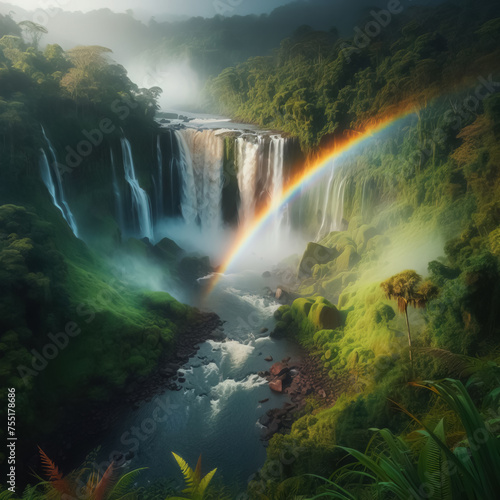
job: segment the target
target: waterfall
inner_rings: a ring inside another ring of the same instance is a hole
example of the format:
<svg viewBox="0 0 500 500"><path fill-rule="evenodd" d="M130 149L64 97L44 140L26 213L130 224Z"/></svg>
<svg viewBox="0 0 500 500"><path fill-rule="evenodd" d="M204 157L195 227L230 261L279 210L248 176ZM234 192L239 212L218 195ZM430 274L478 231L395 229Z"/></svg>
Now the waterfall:
<svg viewBox="0 0 500 500"><path fill-rule="evenodd" d="M78 238L78 230L76 221L68 204L65 197L64 190L55 151L42 126L42 134L47 144L51 159L50 163L44 148L39 149L41 153L39 164L40 162L41 177L51 196L54 204L61 212L64 218L74 233Z"/></svg>
<svg viewBox="0 0 500 500"><path fill-rule="evenodd" d="M123 198L120 189L116 172L116 168L114 156L112 149L110 149L110 154L112 170L113 180L113 190L115 197L115 205L116 215L119 226L122 233L125 231L125 211L123 203Z"/></svg>
<svg viewBox="0 0 500 500"><path fill-rule="evenodd" d="M182 196L181 200L182 214L187 223L199 223L202 229L214 230L222 227L222 199L223 177L222 173L224 149L224 143L215 130L198 131L194 129L184 129L176 132L180 147L179 161L182 175Z"/></svg>
<svg viewBox="0 0 500 500"><path fill-rule="evenodd" d="M269 155L269 169L271 181L270 194L271 204L272 208L280 206L285 179L284 170L284 161L285 145L286 141L282 136L271 136ZM289 231L288 205L284 205L274 217L275 234L279 237L283 230Z"/></svg>
<svg viewBox="0 0 500 500"><path fill-rule="evenodd" d="M164 190L163 167L163 157L161 147L161 136L162 135L158 134L157 139L157 158L158 170L157 193L157 219L163 217L164 213Z"/></svg>
<svg viewBox="0 0 500 500"><path fill-rule="evenodd" d="M176 130L175 133L177 139L179 143L179 164L181 176L181 212L185 222L189 225L196 223L198 214L197 207L197 198L194 172L192 160L189 148L183 136L180 131Z"/></svg>
<svg viewBox="0 0 500 500"><path fill-rule="evenodd" d="M318 232L316 240L318 241L331 232L342 230L344 210L344 205L345 191L347 180L347 176L343 174L342 170L338 170L335 164L332 164L329 179L326 188L323 193L317 195L318 203L318 212L319 210L319 200L323 198L323 205L321 213L322 217L320 228ZM321 191L324 185L319 185Z"/></svg>
<svg viewBox="0 0 500 500"><path fill-rule="evenodd" d="M176 164L176 157L174 149L173 133L172 132L169 134L170 140L170 152L171 156L169 164L169 174L170 196L170 213L173 214L176 212L176 207L175 198L176 200L174 189L174 168Z"/></svg>
<svg viewBox="0 0 500 500"><path fill-rule="evenodd" d="M255 213L256 203L256 192L259 162L261 149L261 140L256 143L246 140L244 136L236 139L236 161L238 168L238 183L240 194L241 203L239 211L239 215L240 223L244 225L251 223Z"/></svg>
<svg viewBox="0 0 500 500"><path fill-rule="evenodd" d="M140 237L146 237L152 241L154 238L154 234L151 210L151 206L149 198L146 192L140 186L136 176L130 142L125 138L121 138L121 143L125 178L131 189L133 214L137 217Z"/></svg>

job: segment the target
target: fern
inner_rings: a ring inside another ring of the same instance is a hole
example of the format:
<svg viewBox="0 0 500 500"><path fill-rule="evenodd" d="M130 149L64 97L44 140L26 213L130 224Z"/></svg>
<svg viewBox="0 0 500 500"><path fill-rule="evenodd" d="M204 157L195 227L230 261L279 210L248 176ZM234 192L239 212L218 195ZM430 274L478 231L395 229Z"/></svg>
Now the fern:
<svg viewBox="0 0 500 500"><path fill-rule="evenodd" d="M193 472L193 470L182 457L172 452L174 458L178 464L184 477L186 484L186 488L181 492L184 494L189 495L187 498L194 500L203 500L206 491L217 470L216 468L203 477L201 475L201 454L198 460L196 468ZM187 500L185 497L168 497L168 500Z"/></svg>
<svg viewBox="0 0 500 500"><path fill-rule="evenodd" d="M145 468L141 468L129 472L125 474L119 479L114 487L110 493L108 500L117 500L124 499L133 485L141 471L145 470Z"/></svg>

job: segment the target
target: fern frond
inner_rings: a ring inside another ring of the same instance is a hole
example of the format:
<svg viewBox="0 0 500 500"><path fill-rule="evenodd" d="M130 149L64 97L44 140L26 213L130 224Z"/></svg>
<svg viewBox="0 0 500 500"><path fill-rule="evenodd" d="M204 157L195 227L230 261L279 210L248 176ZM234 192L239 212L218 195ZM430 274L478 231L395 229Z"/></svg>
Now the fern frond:
<svg viewBox="0 0 500 500"><path fill-rule="evenodd" d="M59 471L58 467L50 459L42 449L38 447L40 455L42 466L48 479L48 480L45 484L50 491L60 493L64 495L70 495L74 492L69 480L63 477L63 473ZM52 494L52 498L57 495Z"/></svg>
<svg viewBox="0 0 500 500"><path fill-rule="evenodd" d="M202 499L204 495L204 494L217 470L218 469L214 469L206 475L201 480L197 488L197 493L199 494L199 498Z"/></svg>
<svg viewBox="0 0 500 500"><path fill-rule="evenodd" d="M457 354L444 349L434 348L427 348L423 347L414 349L414 352L419 352L423 354L427 354L437 359L444 364L450 376L456 376L460 378L467 377L481 369L485 366L485 362L473 357L461 354Z"/></svg>
<svg viewBox="0 0 500 500"><path fill-rule="evenodd" d="M104 500L105 496L111 489L116 480L114 462L111 463L105 472L102 477L98 482L93 492L93 496L94 500Z"/></svg>
<svg viewBox="0 0 500 500"><path fill-rule="evenodd" d="M129 493L129 489L131 488L140 472L147 468L141 468L129 472L121 477L116 484L112 490L109 496L109 500L119 500Z"/></svg>
<svg viewBox="0 0 500 500"><path fill-rule="evenodd" d="M40 447L38 447L40 454L42 465L42 467L45 471L47 477L50 481L54 481L62 479L63 475L59 470L57 466L50 459Z"/></svg>
<svg viewBox="0 0 500 500"><path fill-rule="evenodd" d="M185 480L186 484L186 488L182 493L191 493L195 488L195 476L193 471L184 459L178 455L172 452L173 455L180 468Z"/></svg>
<svg viewBox="0 0 500 500"><path fill-rule="evenodd" d="M201 453L198 459L197 464L194 473L195 484L199 484L202 478L201 473L201 464L202 456Z"/></svg>

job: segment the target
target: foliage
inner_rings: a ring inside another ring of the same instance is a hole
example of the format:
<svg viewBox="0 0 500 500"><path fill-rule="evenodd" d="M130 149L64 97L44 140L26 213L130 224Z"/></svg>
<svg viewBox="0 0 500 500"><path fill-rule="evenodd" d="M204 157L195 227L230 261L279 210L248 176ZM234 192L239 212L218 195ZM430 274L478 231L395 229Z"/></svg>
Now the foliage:
<svg viewBox="0 0 500 500"><path fill-rule="evenodd" d="M328 481L330 487L323 493L314 498L324 497L344 499L358 498L348 490L358 491L363 488L371 488L376 495L391 493L398 499L407 499L409 493L413 498L454 499L495 499L498 482L497 470L500 465L500 439L486 426L484 416L480 414L463 385L456 380L446 379L439 382L427 382L421 387L427 387L446 403L459 416L467 437L466 441L453 445L448 444L443 420L432 430L414 418L424 428L415 433L421 442L419 458L414 457L408 439L396 438L389 429L377 430L383 440L384 448L378 447L367 453L348 448L342 448L355 458L356 462L339 469L332 480ZM361 478L357 485L353 480L357 477ZM341 487L339 483L347 486Z"/></svg>
<svg viewBox="0 0 500 500"><path fill-rule="evenodd" d="M182 498L188 498L194 500L203 500L207 489L211 481L217 470L216 468L202 477L201 468L201 454L198 460L197 465L194 471L189 466L179 455L172 453L176 461L180 468L185 480L186 486L182 493L188 496L182 497L168 497L167 500L179 500Z"/></svg>
<svg viewBox="0 0 500 500"><path fill-rule="evenodd" d="M283 130L299 138L304 149L310 150L326 143L331 135L339 135L346 130L367 122L382 110L390 112L414 101L424 103L464 79L469 71L473 79L476 74L492 73L496 58L494 45L487 43L497 26L491 23L488 16L498 12L498 6L490 1L480 9L470 8L470 0L463 0L457 5L443 5L436 8L415 7L401 14L384 29L384 34L358 47L353 40L340 40L329 33L307 29L297 30L292 37L284 40L275 54L265 57L254 57L243 63L225 69L206 85L207 108L265 127ZM482 60L487 64L485 69L478 68ZM467 11L467 22L461 17Z"/></svg>

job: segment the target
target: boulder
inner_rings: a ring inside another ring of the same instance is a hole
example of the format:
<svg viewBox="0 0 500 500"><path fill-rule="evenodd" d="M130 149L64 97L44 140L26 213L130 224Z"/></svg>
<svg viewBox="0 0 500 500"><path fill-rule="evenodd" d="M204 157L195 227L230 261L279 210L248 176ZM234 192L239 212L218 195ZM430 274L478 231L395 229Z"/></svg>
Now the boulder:
<svg viewBox="0 0 500 500"><path fill-rule="evenodd" d="M269 356L263 359L268 362L272 362L273 361L273 357L271 356Z"/></svg>
<svg viewBox="0 0 500 500"><path fill-rule="evenodd" d="M172 261L179 258L184 255L184 250L180 247L172 240L167 238L164 238L154 246L153 252L156 256L160 258L168 261Z"/></svg>
<svg viewBox="0 0 500 500"><path fill-rule="evenodd" d="M309 320L314 326L317 331L322 330L333 330L341 326L342 326L342 318L336 307L320 296L312 306L309 312L308 317Z"/></svg>
<svg viewBox="0 0 500 500"><path fill-rule="evenodd" d="M272 391L280 393L283 392L283 384L281 380L274 380L270 382L269 381L269 386Z"/></svg>
<svg viewBox="0 0 500 500"><path fill-rule="evenodd" d="M305 251L299 264L298 271L298 276L301 280L312 276L313 268L317 265L323 265L337 258L340 255L336 249L323 246L316 243L310 242Z"/></svg>
<svg viewBox="0 0 500 500"><path fill-rule="evenodd" d="M366 248L368 241L378 234L377 229L373 226L367 225L365 224L358 228L355 235L354 239L357 246L358 251L363 252Z"/></svg>
<svg viewBox="0 0 500 500"><path fill-rule="evenodd" d="M281 362L276 362L278 363L273 364L270 370L270 372L271 376L278 377L286 373L288 373L289 369L289 368L285 363Z"/></svg>
<svg viewBox="0 0 500 500"><path fill-rule="evenodd" d="M344 249L341 255L337 259L336 263L337 263L337 272L347 271L351 269L359 262L360 258L359 254L357 252L355 247L351 245L347 245Z"/></svg>
<svg viewBox="0 0 500 500"><path fill-rule="evenodd" d="M263 273L262 276L264 278L271 278L271 273L268 271L267 271Z"/></svg>

